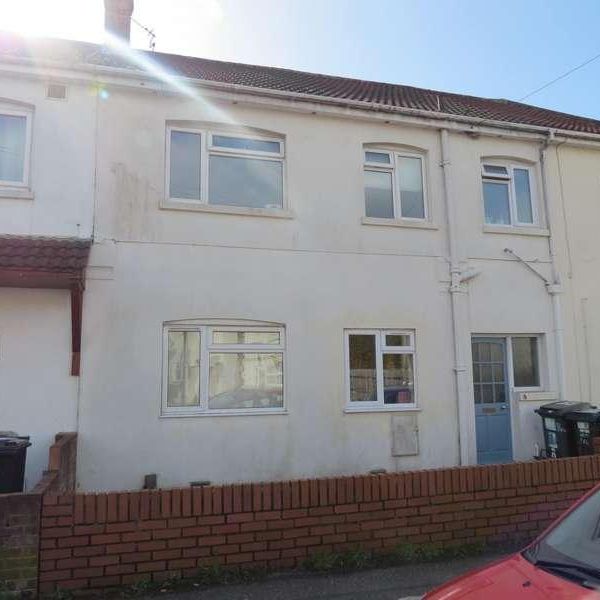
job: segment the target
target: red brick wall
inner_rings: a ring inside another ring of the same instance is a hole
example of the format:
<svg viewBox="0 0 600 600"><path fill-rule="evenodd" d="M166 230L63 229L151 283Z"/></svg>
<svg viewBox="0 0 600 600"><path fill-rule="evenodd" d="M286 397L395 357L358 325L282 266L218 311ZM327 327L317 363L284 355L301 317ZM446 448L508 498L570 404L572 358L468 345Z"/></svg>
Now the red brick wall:
<svg viewBox="0 0 600 600"><path fill-rule="evenodd" d="M42 495L47 492L64 492L75 488L75 471L77 436L75 433L62 433L56 435L56 442L50 447L48 469L41 480L31 493L0 494L0 584L19 591L35 593L37 588L40 536L40 519L42 500Z"/></svg>
<svg viewBox="0 0 600 600"><path fill-rule="evenodd" d="M38 567L38 552L41 496L37 494L28 494L17 493L0 495L0 583L18 591L35 593L37 585Z"/></svg>
<svg viewBox="0 0 600 600"><path fill-rule="evenodd" d="M76 485L77 434L73 432L59 433L55 435L55 443L49 448L49 455L48 468L44 473L44 475L35 487L33 492L43 494L49 492L54 492L59 493L74 490Z"/></svg>
<svg viewBox="0 0 600 600"><path fill-rule="evenodd" d="M578 458L503 465L324 479L133 492L65 495L46 495L42 511L40 570L40 590L46 592L59 588L96 588L183 576L193 576L197 569L208 564L251 567L260 566L278 569L295 567L314 552L343 552L357 547L382 553L401 543L422 544L426 543L459 544L481 541L493 543L521 537L530 539L571 503L600 479L600 455Z"/></svg>

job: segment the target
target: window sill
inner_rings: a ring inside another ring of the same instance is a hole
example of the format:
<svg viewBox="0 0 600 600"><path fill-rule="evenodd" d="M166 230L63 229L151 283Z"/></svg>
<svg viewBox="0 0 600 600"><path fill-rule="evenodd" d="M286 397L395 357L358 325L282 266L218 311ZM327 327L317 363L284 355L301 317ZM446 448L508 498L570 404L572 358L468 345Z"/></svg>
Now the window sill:
<svg viewBox="0 0 600 600"><path fill-rule="evenodd" d="M33 200L34 196L33 192L29 188L21 187L4 187L0 186L0 198L8 199L29 200Z"/></svg>
<svg viewBox="0 0 600 600"><path fill-rule="evenodd" d="M165 418L184 418L207 417L236 416L244 416L287 415L288 413L287 409L229 409L231 410L213 411L177 412L162 413L158 416L162 419Z"/></svg>
<svg viewBox="0 0 600 600"><path fill-rule="evenodd" d="M243 216L249 216L288 219L292 219L296 216L292 211L284 209L258 208L241 207L233 206L216 206L192 201L188 202L184 201L167 200L163 200L161 204L161 209L174 210L191 211L218 214L229 214Z"/></svg>
<svg viewBox="0 0 600 600"><path fill-rule="evenodd" d="M428 221L413 220L407 219L392 219L384 218L362 217L361 223L364 225L379 226L398 227L433 230L437 230L439 227Z"/></svg>
<svg viewBox="0 0 600 600"><path fill-rule="evenodd" d="M350 407L346 406L344 409L344 413L350 414L355 413L387 413L391 412L395 413L400 412L406 412L411 413L420 412L423 410L415 405L399 406L393 406L389 406L365 407Z"/></svg>
<svg viewBox="0 0 600 600"><path fill-rule="evenodd" d="M550 233L548 229L536 227L516 226L490 225L484 225L483 228L484 233L515 235L541 237L549 237Z"/></svg>

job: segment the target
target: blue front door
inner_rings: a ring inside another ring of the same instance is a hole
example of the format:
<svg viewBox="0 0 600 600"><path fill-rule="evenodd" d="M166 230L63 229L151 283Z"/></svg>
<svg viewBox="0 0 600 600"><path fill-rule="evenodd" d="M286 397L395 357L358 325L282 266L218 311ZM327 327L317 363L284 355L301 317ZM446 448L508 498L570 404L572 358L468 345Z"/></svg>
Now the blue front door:
<svg viewBox="0 0 600 600"><path fill-rule="evenodd" d="M506 360L506 344L504 338L493 338L473 337L472 342L473 376L475 411L477 454L478 464L484 464L508 462L512 461L512 442L509 391Z"/></svg>

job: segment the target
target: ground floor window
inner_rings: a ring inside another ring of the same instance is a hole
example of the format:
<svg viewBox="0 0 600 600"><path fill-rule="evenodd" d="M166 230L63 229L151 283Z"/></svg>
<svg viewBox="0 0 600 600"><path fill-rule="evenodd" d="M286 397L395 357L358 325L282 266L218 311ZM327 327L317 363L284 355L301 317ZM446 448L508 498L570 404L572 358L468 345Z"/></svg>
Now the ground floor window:
<svg viewBox="0 0 600 600"><path fill-rule="evenodd" d="M415 359L414 332L401 330L348 330L346 336L347 410L391 410L415 407Z"/></svg>
<svg viewBox="0 0 600 600"><path fill-rule="evenodd" d="M242 413L281 412L284 408L284 368L285 340L283 327L245 327L210 325L177 325L166 326L164 332L163 363L163 388L162 413L166 415L190 415L206 413Z"/></svg>
<svg viewBox="0 0 600 600"><path fill-rule="evenodd" d="M512 336L498 336L481 338L475 338L472 346L473 372L475 403L508 402L507 386L520 390L536 390L541 388L540 371L540 336L526 335L514 335Z"/></svg>
<svg viewBox="0 0 600 600"><path fill-rule="evenodd" d="M538 336L514 336L511 338L514 388L535 388L540 387L539 352Z"/></svg>

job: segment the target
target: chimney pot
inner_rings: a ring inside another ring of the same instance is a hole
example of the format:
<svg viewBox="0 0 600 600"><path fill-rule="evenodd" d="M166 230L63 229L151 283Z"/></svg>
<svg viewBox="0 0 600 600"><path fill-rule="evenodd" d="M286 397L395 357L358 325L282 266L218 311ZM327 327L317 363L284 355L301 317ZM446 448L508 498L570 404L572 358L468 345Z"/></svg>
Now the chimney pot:
<svg viewBox="0 0 600 600"><path fill-rule="evenodd" d="M119 38L123 41L129 43L130 39L130 32L131 22L134 6L134 0L104 0L105 10L105 30L109 33Z"/></svg>

